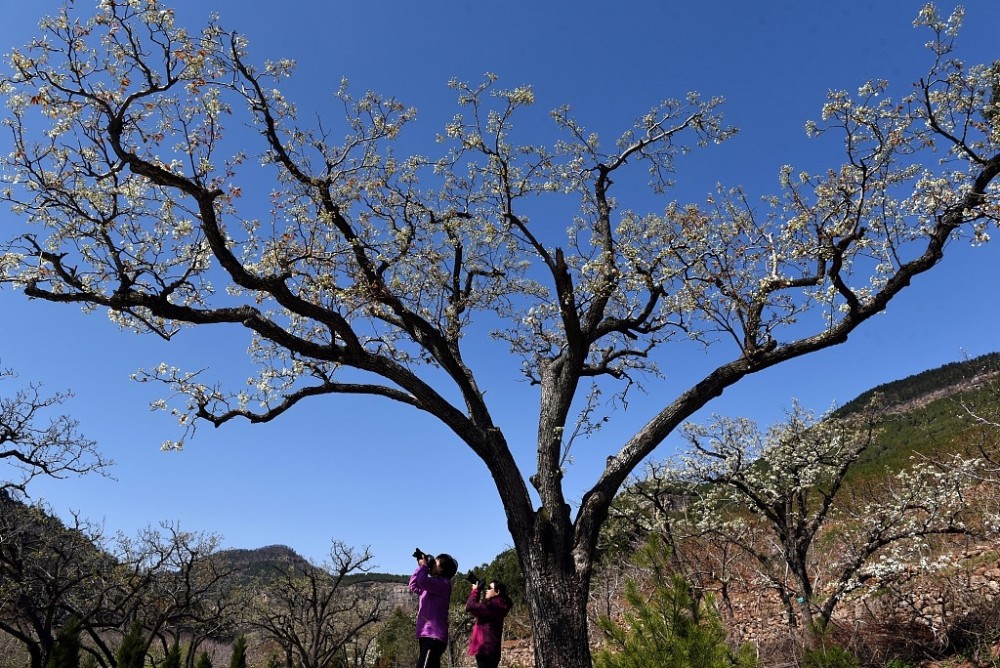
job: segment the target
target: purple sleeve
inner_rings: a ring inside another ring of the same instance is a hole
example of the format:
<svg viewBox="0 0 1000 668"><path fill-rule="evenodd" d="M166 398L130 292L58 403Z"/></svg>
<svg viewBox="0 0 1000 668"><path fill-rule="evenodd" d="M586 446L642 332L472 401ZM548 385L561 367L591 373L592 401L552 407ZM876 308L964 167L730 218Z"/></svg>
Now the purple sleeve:
<svg viewBox="0 0 1000 668"><path fill-rule="evenodd" d="M427 566L420 566L413 574L410 579L409 587L411 591L417 593L425 591L435 594L450 596L452 584L450 579L431 576Z"/></svg>
<svg viewBox="0 0 1000 668"><path fill-rule="evenodd" d="M420 577L423 571L424 579L426 579L427 567L425 566L419 566L410 577L409 582L409 590L414 593L419 593L423 590L419 583Z"/></svg>

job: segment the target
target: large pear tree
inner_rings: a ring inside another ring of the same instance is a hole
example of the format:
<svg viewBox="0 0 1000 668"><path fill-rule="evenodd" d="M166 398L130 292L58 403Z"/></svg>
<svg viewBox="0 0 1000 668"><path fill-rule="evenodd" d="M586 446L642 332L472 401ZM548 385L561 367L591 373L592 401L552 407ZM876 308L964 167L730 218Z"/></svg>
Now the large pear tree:
<svg viewBox="0 0 1000 668"><path fill-rule="evenodd" d="M439 157L396 153L414 112L392 98L340 89L337 119L305 123L279 88L292 63L254 61L245 38L212 21L198 33L183 29L157 0L102 0L94 17L78 17L79 1L45 23L38 41L12 53L9 73L2 83L13 150L4 158L5 198L13 207L0 272L28 297L107 310L122 326L171 338L186 325L236 325L246 329L258 377L248 386L226 388L165 364L147 376L167 383L185 431L197 424L272 420L302 402L361 394L410 406L436 418L477 455L496 483L526 580L539 668L590 666L586 609L598 535L613 497L637 466L692 414L751 373L841 343L919 275L935 266L956 237L983 239L1000 214L996 65L966 67L952 52L961 13L945 18L927 6L916 20L930 32L928 70L906 97L892 99L885 81L870 82L854 93L832 91L810 134L840 136L841 162L816 174L782 171L780 192L756 206L740 188L721 189L702 204L648 203L668 191L679 154L732 136L720 113L721 101L692 94L663 102L637 118L614 142L603 143L563 108L552 111L555 137L549 145L517 143L514 123L534 98L531 87L501 88L492 76L480 83L452 82L460 111L430 146ZM727 359L677 396L669 397L630 438L599 453L603 470L572 508L561 483L567 447L603 419L608 397L645 382L652 395L671 345L695 340L717 348L707 359ZM520 471L483 386L488 334L509 345L511 378L523 373L537 393L537 457L533 471ZM652 188L629 209L627 184L637 176Z"/></svg>

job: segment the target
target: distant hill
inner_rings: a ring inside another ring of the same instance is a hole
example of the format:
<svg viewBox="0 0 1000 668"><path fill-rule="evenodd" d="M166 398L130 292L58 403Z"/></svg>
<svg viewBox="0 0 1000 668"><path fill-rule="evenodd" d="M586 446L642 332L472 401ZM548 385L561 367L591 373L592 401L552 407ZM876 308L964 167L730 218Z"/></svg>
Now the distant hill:
<svg viewBox="0 0 1000 668"><path fill-rule="evenodd" d="M290 570L304 574L319 568L286 545L270 545L254 549L231 549L215 552L209 558L218 572L228 574L224 585L229 588L265 584ZM66 526L59 518L49 515L43 507L28 505L0 489L0 540L6 531L15 531L21 535L45 535L51 539L58 535L66 536L62 542L71 540L78 545L78 556L98 564L103 563L110 569L116 561L95 545L91 548L89 540L73 528ZM344 578L344 584L392 592L391 597L404 607L409 596L407 575L379 573L352 573Z"/></svg>
<svg viewBox="0 0 1000 668"><path fill-rule="evenodd" d="M265 568L282 567L290 567L305 570L312 568L309 562L291 548L283 545L272 545L253 549L235 549L221 550L215 554L216 558L223 562L247 571L258 571Z"/></svg>
<svg viewBox="0 0 1000 668"><path fill-rule="evenodd" d="M966 391L983 382L994 380L1000 371L1000 352L987 354L973 359L948 364L875 387L864 392L835 411L834 417L841 417L861 410L872 398L876 393L881 395L888 405L898 412L904 412L920 404L925 405L931 401Z"/></svg>
<svg viewBox="0 0 1000 668"><path fill-rule="evenodd" d="M0 547L8 549L4 556L12 558L20 567L19 560L25 557L20 552L22 544L43 552L43 544L59 557L70 557L88 562L96 569L113 567L115 560L98 545L94 544L86 533L66 524L59 518L49 514L45 506L29 504L15 497L5 490L0 489ZM0 559L0 590L5 583L4 561ZM17 542L11 539L16 536Z"/></svg>
<svg viewBox="0 0 1000 668"><path fill-rule="evenodd" d="M882 385L865 392L835 411L834 417L843 417L859 410L878 392L887 404L889 415L881 427L874 444L856 464L849 478L855 480L902 469L910 464L914 456L930 457L972 448L974 436L979 439L974 422L970 418L962 405L975 405L984 412L1000 415L1000 353L991 353L973 359L949 364Z"/></svg>
<svg viewBox="0 0 1000 668"><path fill-rule="evenodd" d="M260 581L267 581L277 574L286 572L290 569L303 573L318 568L287 545L271 545L253 549L231 549L218 551L212 557L219 570L233 571L235 580L241 584L245 584L255 580ZM408 576L404 575L377 573L354 573L345 577L344 584L352 584L373 582L382 583L408 583Z"/></svg>
<svg viewBox="0 0 1000 668"><path fill-rule="evenodd" d="M277 575L285 573L289 570L305 573L316 568L303 557L289 547L282 545L272 545L254 549L236 549L222 550L213 554L211 558L218 571L233 573L229 580L234 586L244 586L253 582L265 582L274 579Z"/></svg>
<svg viewBox="0 0 1000 668"><path fill-rule="evenodd" d="M227 549L215 553L210 557L218 571L228 573L224 586L228 588L246 588L257 590L265 587L277 578L291 571L304 574L320 569L286 545L271 545L254 549ZM408 576L382 573L353 573L344 577L343 588L361 592L361 598L383 601L387 609L401 608L408 611L415 608L416 598L408 589Z"/></svg>

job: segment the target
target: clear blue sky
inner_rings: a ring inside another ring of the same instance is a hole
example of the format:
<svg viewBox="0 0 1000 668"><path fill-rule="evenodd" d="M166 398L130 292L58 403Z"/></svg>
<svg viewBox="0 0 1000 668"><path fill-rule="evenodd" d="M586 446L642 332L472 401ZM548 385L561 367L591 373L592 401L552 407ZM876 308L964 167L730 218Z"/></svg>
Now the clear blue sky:
<svg viewBox="0 0 1000 668"><path fill-rule="evenodd" d="M868 78L888 78L897 96L926 70L925 33L911 27L922 0L826 2L794 0L692 2L559 0L458 1L176 0L178 22L196 30L210 11L219 11L224 25L248 35L254 59L294 58L299 72L285 93L308 110L322 110L345 75L356 93L372 88L420 109L420 120L409 136L426 154L435 152L434 135L456 111L448 79L479 80L486 71L498 73L505 88L531 82L541 112L568 102L583 123L611 140L659 100L692 91L727 97L726 119L742 129L737 139L681 160L674 199L700 201L719 181L761 194L776 190L778 166L787 163L811 169L837 163L804 137L803 123L818 116L828 89L855 89ZM1 292L0 365L18 370L21 382L43 381L49 391L71 389L77 396L64 407L117 463L114 480L95 478L38 484L34 490L62 514L72 510L130 534L162 520L177 520L185 530L219 532L227 547L251 548L284 543L314 561L323 562L331 539L371 548L379 571L409 573L413 547L454 553L463 570L487 561L510 545L503 511L485 468L448 432L420 414L373 398L319 399L265 426L233 424L214 431L205 425L183 452L163 453L158 444L179 434L169 416L147 410L155 389L131 382L129 374L160 362L239 375L248 339L237 330L189 330L170 343L120 332L102 314L82 315L73 307L31 302L5 288ZM942 267L919 279L882 315L841 346L751 377L710 406L711 412L749 415L769 424L793 398L818 411L849 400L867 388L963 358L1000 349L995 271L998 248L954 246ZM627 414L579 450L566 479L569 496L576 501L608 454L656 409L710 370L702 353L686 348L651 395L635 398ZM533 462L536 395L518 382L517 363L489 367L501 419L527 469ZM998 0L968 1L960 55L972 63L1000 59L995 32L1000 20ZM6 3L0 36L3 52L30 39L39 17L59 7L54 0ZM87 11L97 0L75 0L78 10ZM678 443L672 439L659 452L666 457ZM548 126L525 128L544 137ZM14 224L10 213L3 213L4 229Z"/></svg>

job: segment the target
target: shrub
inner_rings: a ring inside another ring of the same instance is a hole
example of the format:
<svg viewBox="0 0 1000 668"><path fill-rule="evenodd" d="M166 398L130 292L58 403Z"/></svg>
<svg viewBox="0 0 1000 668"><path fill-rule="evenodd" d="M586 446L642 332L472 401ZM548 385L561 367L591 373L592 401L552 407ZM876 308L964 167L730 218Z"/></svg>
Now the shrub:
<svg viewBox="0 0 1000 668"><path fill-rule="evenodd" d="M247 646L246 638L244 635L240 635L235 641L230 661L230 668L247 668L247 658L246 654Z"/></svg>
<svg viewBox="0 0 1000 668"><path fill-rule="evenodd" d="M73 617L59 632L45 668L80 668L80 625L78 620Z"/></svg>
<svg viewBox="0 0 1000 668"><path fill-rule="evenodd" d="M121 641L116 654L116 664L118 668L144 668L145 664L147 645L146 641L143 636L143 630L141 624L136 620L132 625Z"/></svg>
<svg viewBox="0 0 1000 668"><path fill-rule="evenodd" d="M175 642L166 655L162 664L160 664L160 668L182 668L182 653L179 644Z"/></svg>
<svg viewBox="0 0 1000 668"><path fill-rule="evenodd" d="M635 580L627 582L624 594L627 608L620 622L605 616L597 622L607 636L608 645L596 652L594 659L594 668L750 668L757 664L748 647L735 653L731 651L720 619L708 597L695 598L689 585L681 576L668 574L665 565L663 544L657 541L649 544L641 553L639 560L650 568L652 593L643 593Z"/></svg>
<svg viewBox="0 0 1000 668"><path fill-rule="evenodd" d="M908 661L902 659L894 658L889 661L885 664L885 668L916 668L913 664Z"/></svg>
<svg viewBox="0 0 1000 668"><path fill-rule="evenodd" d="M802 668L860 668L860 661L853 653L837 645L829 645L816 649L806 649L803 654Z"/></svg>

